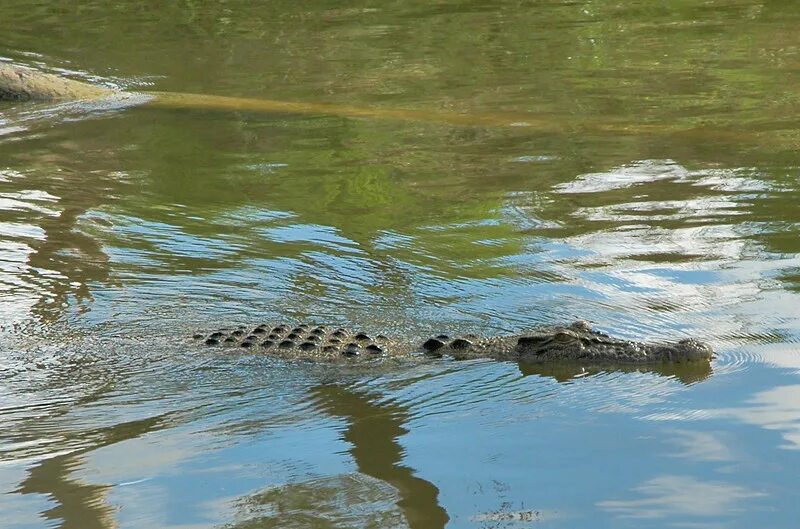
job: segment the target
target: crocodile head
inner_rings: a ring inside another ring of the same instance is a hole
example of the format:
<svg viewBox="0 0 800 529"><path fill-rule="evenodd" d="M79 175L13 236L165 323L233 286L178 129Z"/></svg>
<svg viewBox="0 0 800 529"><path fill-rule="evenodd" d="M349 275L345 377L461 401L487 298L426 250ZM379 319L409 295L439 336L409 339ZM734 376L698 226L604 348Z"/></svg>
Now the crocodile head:
<svg viewBox="0 0 800 529"><path fill-rule="evenodd" d="M709 345L695 339L684 339L676 342L660 343L646 343L615 338L594 330L584 321L578 321L568 326L556 326L542 329L518 337L514 350L518 360L525 362L539 362L572 360L616 363L647 363L701 361L709 361L713 356L713 351Z"/></svg>

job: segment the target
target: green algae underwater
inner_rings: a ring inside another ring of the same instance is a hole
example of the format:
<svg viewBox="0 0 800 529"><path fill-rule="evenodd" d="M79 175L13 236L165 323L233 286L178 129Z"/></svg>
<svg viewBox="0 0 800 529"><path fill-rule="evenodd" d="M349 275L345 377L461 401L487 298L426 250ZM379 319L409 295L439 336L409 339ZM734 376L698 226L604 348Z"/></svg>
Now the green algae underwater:
<svg viewBox="0 0 800 529"><path fill-rule="evenodd" d="M10 528L363 527L457 528L796 527L800 443L800 274L798 149L798 13L793 2L416 2L332 5L324 2L83 2L73 5L12 0L2 5L0 59L86 83L152 96L119 106L0 101L0 525ZM395 334L504 333L582 318L612 334L641 340L699 336L713 344L719 355L706 370L561 368L486 361L409 363L365 369L285 362L263 356L198 348L185 338L197 330L257 322L309 320Z"/></svg>

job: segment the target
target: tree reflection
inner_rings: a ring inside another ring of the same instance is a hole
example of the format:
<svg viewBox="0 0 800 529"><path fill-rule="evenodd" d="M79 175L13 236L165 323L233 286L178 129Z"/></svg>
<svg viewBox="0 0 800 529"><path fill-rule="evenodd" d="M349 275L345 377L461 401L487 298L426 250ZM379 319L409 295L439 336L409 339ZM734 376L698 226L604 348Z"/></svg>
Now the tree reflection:
<svg viewBox="0 0 800 529"><path fill-rule="evenodd" d="M85 483L72 475L84 464L84 455L100 448L143 436L148 433L170 427L172 423L166 415L162 415L83 431L69 439L71 443L89 445L73 452L45 459L31 468L28 477L15 492L22 494L42 494L58 504L41 514L44 518L58 523L59 529L109 529L119 527L113 515L117 509L108 504L106 496L112 485L101 485Z"/></svg>
<svg viewBox="0 0 800 529"><path fill-rule="evenodd" d="M450 517L438 501L439 490L435 485L415 475L414 469L402 463L403 449L397 440L408 431L404 426L410 418L409 409L398 404L382 402L380 396L351 389L344 385L326 384L311 389L311 398L317 405L317 410L348 422L342 438L351 444L349 452L353 458L359 474L354 476L337 476L271 488L243 498L241 502L242 512L247 513L247 519L234 525L235 529L274 527L312 527L393 526L404 521L411 529L433 529L445 527ZM397 495L396 504L399 514L381 507L393 493Z"/></svg>

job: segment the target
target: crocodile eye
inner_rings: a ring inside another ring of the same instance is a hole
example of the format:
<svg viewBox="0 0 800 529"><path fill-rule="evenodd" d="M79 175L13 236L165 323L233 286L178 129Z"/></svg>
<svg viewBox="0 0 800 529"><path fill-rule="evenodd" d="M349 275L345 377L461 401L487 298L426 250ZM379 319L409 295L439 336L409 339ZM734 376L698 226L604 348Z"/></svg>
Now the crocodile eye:
<svg viewBox="0 0 800 529"><path fill-rule="evenodd" d="M557 341L561 343L566 343L571 342L575 339L574 338L571 334L564 332L557 332L554 336L553 338Z"/></svg>
<svg viewBox="0 0 800 529"><path fill-rule="evenodd" d="M542 345L547 343L548 339L547 337L538 335L524 335L519 337L517 342L518 346L533 347L538 347Z"/></svg>

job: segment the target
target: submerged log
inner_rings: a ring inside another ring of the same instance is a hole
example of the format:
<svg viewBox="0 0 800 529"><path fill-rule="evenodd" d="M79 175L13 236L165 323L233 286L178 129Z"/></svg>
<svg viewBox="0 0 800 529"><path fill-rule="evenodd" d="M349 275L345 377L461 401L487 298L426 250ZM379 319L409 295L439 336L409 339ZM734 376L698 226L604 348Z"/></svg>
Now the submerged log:
<svg viewBox="0 0 800 529"><path fill-rule="evenodd" d="M421 111L417 110L370 108L310 102L296 102L173 92L127 92L94 85L8 63L0 62L0 101L94 101L106 99L116 101L124 101L131 105L144 104L163 107L176 108L286 113L295 114L318 114L360 118L366 118L443 123L471 126L506 126L522 119L518 117L489 115L479 116L454 112Z"/></svg>
<svg viewBox="0 0 800 529"><path fill-rule="evenodd" d="M115 90L74 80L7 63L0 62L0 100L25 101L89 100L113 96L119 92Z"/></svg>
<svg viewBox="0 0 800 529"><path fill-rule="evenodd" d="M642 123L626 120L614 121L605 116L588 119L582 116L577 122L566 117L528 113L505 113L477 114L448 111L357 107L345 105L309 102L297 102L172 92L127 92L70 79L5 62L0 62L0 101L94 101L103 104L127 106L143 105L206 110L231 110L257 112L323 115L443 124L458 126L499 127L522 127L548 133L605 133L629 135L671 135L677 133L695 135L704 140L709 136L733 141L752 140L752 136L743 135L741 131L704 127Z"/></svg>

